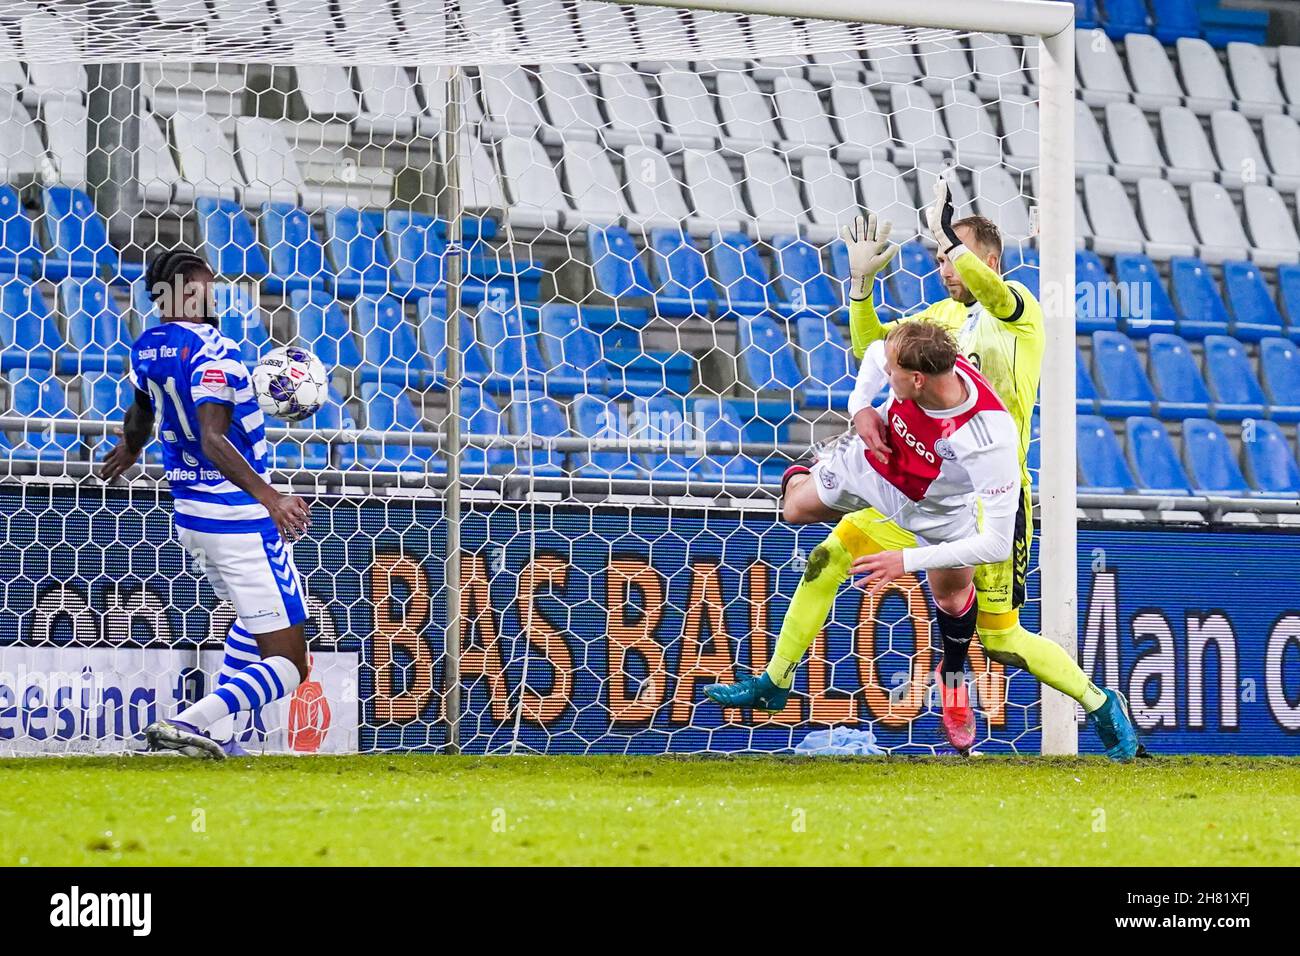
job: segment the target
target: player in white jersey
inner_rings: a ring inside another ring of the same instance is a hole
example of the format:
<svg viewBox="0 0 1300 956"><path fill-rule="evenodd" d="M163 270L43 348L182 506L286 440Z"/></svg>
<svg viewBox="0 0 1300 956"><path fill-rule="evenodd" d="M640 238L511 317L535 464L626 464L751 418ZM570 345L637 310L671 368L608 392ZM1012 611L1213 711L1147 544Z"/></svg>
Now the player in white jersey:
<svg viewBox="0 0 1300 956"><path fill-rule="evenodd" d="M206 575L219 599L230 599L238 615L226 639L224 662L214 691L172 717L149 724L145 731L148 748L216 758L243 753L233 738L222 740L238 712L257 709L293 693L308 672L305 592L292 558L290 543L308 530L311 512L303 500L276 491L265 479L267 450L263 417L237 344L220 332L213 307L213 274L204 261L192 252L172 251L153 259L145 281L163 322L146 330L132 347L129 372L136 399L125 415L120 442L106 455L100 475L112 483L134 465L159 419L166 475L173 495L178 539Z"/></svg>

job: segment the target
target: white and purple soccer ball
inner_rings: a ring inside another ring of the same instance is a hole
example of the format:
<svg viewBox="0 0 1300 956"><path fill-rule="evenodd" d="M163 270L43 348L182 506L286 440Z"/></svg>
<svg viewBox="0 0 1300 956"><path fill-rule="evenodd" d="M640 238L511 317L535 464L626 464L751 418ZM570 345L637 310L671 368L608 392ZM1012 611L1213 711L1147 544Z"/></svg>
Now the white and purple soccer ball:
<svg viewBox="0 0 1300 956"><path fill-rule="evenodd" d="M262 356L251 375L259 406L265 414L289 421L299 421L315 415L328 399L329 379L326 370L320 360L308 350L295 346L276 348Z"/></svg>

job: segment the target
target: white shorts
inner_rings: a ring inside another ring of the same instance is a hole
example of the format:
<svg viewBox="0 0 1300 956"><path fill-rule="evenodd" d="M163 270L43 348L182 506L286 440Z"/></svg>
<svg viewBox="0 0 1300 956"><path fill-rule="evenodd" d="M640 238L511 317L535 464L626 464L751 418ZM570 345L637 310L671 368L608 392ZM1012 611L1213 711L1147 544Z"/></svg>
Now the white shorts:
<svg viewBox="0 0 1300 956"><path fill-rule="evenodd" d="M974 496L958 510L938 512L924 510L900 491L871 466L866 457L865 443L854 433L848 432L823 449L810 471L820 500L829 508L846 514L873 508L884 518L916 536L918 546L957 540L977 534L979 527L979 511Z"/></svg>
<svg viewBox="0 0 1300 956"><path fill-rule="evenodd" d="M231 601L244 628L253 635L287 628L307 620L304 588L292 557L291 548L276 531L244 533L210 533L179 527L178 537L181 544L192 556L197 570L205 574L219 599Z"/></svg>

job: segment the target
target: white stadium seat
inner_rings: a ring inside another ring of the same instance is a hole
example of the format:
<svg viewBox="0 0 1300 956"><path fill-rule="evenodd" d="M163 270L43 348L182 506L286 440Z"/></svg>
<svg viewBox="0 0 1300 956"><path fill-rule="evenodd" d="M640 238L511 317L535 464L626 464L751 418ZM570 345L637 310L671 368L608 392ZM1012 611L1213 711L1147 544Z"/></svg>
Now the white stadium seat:
<svg viewBox="0 0 1300 956"><path fill-rule="evenodd" d="M922 68L916 57L912 44L905 31L898 28L882 28L871 29L866 43L867 77L870 82L882 80L892 83L910 83L922 77Z"/></svg>
<svg viewBox="0 0 1300 956"><path fill-rule="evenodd" d="M721 50L745 50L749 45L744 33L740 16L731 12L706 10L690 10L685 14L689 20L693 21L695 44L699 57L714 69L739 72L746 69L748 60L720 55Z"/></svg>
<svg viewBox="0 0 1300 956"><path fill-rule="evenodd" d="M0 89L16 92L27 86L27 78L19 59L19 55L12 41L7 32L0 30Z"/></svg>
<svg viewBox="0 0 1300 956"><path fill-rule="evenodd" d="M1289 115L1274 113L1264 117L1262 123L1263 145L1273 171L1272 184L1279 190L1293 193L1300 189L1300 125Z"/></svg>
<svg viewBox="0 0 1300 956"><path fill-rule="evenodd" d="M961 39L956 37L921 41L916 44L917 53L925 71L921 86L935 94L942 94L957 85L967 88L971 86L974 77L970 58Z"/></svg>
<svg viewBox="0 0 1300 956"><path fill-rule="evenodd" d="M1190 203L1193 221L1202 243L1200 257L1210 264L1219 264L1230 259L1248 259L1250 244L1243 229L1239 216L1230 196L1220 184L1211 182L1195 182L1190 187Z"/></svg>
<svg viewBox="0 0 1300 956"><path fill-rule="evenodd" d="M463 130L458 139L458 169L464 204L467 210L479 214L488 210L505 210L508 206L497 171L488 148L467 130Z"/></svg>
<svg viewBox="0 0 1300 956"><path fill-rule="evenodd" d="M0 89L0 175L5 182L20 183L34 179L40 169L45 152L41 140L38 127L17 95L8 89Z"/></svg>
<svg viewBox="0 0 1300 956"><path fill-rule="evenodd" d="M1178 106L1182 104L1183 91L1164 45L1153 36L1145 34L1129 34L1125 39L1127 61L1134 91L1133 102L1144 110L1154 111L1166 106Z"/></svg>
<svg viewBox="0 0 1300 956"><path fill-rule="evenodd" d="M973 34L969 39L974 69L976 94L986 100L996 100L1007 94L1025 94L1032 84L1023 69L1023 47L1013 46L1007 34L991 33L987 34Z"/></svg>
<svg viewBox="0 0 1300 956"><path fill-rule="evenodd" d="M840 162L826 155L808 155L802 159L802 178L809 201L810 217L815 224L838 232L838 228L850 222L858 215L860 207L853 184L846 174Z"/></svg>
<svg viewBox="0 0 1300 956"><path fill-rule="evenodd" d="M765 51L772 48L795 49L804 39L802 29L797 28L795 22L779 17L750 16L749 25L756 49ZM808 63L807 55L799 54L783 55L764 55L750 62L752 75L759 81L800 76Z"/></svg>
<svg viewBox="0 0 1300 956"><path fill-rule="evenodd" d="M629 21L620 7L612 4L594 3L578 3L577 8L579 27L584 37L585 48L594 52L606 49L613 51L632 49L635 43L633 30Z"/></svg>
<svg viewBox="0 0 1300 956"><path fill-rule="evenodd" d="M405 68L399 65L386 64L382 65L357 65L355 69L361 93L362 112L358 119L358 126L385 137L409 138L415 131L421 112L421 108Z"/></svg>
<svg viewBox="0 0 1300 956"><path fill-rule="evenodd" d="M891 118L895 134L903 146L894 152L901 162L911 165L940 161L953 146L943 126L943 121L930 95L922 88L912 85L896 85L890 88Z"/></svg>
<svg viewBox="0 0 1300 956"><path fill-rule="evenodd" d="M485 104L485 135L489 138L505 138L515 136L527 138L533 136L544 122L528 72L524 67L513 65L486 65L479 68L479 76Z"/></svg>
<svg viewBox="0 0 1300 956"><path fill-rule="evenodd" d="M1278 60L1277 65L1279 81L1288 103L1288 109L1293 115L1300 107L1300 46L1280 46L1278 50Z"/></svg>
<svg viewBox="0 0 1300 956"><path fill-rule="evenodd" d="M194 200L193 189L181 181L180 174L173 159L167 137L152 115L144 114L139 117L139 145L137 174L141 198L148 202L166 204L174 201L189 204Z"/></svg>
<svg viewBox="0 0 1300 956"><path fill-rule="evenodd" d="M71 31L70 20L43 13L33 13L22 18L20 30L23 49L39 55L25 57L28 61L27 84L24 95L31 105L53 99L83 102L87 91L87 77L84 67L76 61L81 57L78 45ZM62 55L67 57L61 62L57 58Z"/></svg>
<svg viewBox="0 0 1300 956"><path fill-rule="evenodd" d="M853 49L854 41L850 27L846 24L829 21L813 20L806 24L806 31L812 45L824 44L839 47L832 52L812 54L808 74L810 81L823 85L832 85L838 82L861 83L864 77L865 64L859 51Z"/></svg>
<svg viewBox="0 0 1300 956"><path fill-rule="evenodd" d="M338 64L316 64L300 63L294 67L298 89L309 116L320 119L335 119L347 122L355 119L360 112L359 100L352 88L347 68Z"/></svg>
<svg viewBox="0 0 1300 956"><path fill-rule="evenodd" d="M1101 31L1077 29L1075 33L1076 62L1081 81L1079 94L1088 106L1102 106L1111 101L1128 99L1133 91L1114 45Z"/></svg>
<svg viewBox="0 0 1300 956"><path fill-rule="evenodd" d="M1266 57L1262 48L1254 43L1230 42L1227 46L1227 58L1236 95L1236 108L1248 117L1259 118L1270 113L1281 112L1284 108L1284 101L1275 70Z"/></svg>
<svg viewBox="0 0 1300 956"><path fill-rule="evenodd" d="M915 196L908 182L891 162L877 160L865 160L859 166L859 178L865 208L879 217L893 223L892 237L900 243L919 235L918 209Z"/></svg>
<svg viewBox="0 0 1300 956"><path fill-rule="evenodd" d="M658 72L668 67L668 63L654 58L665 49L679 50L690 46L690 37L686 26L677 9L660 8L648 6L633 7L634 34L637 38L636 47L645 54L637 59L636 64L643 71Z"/></svg>
<svg viewBox="0 0 1300 956"><path fill-rule="evenodd" d="M995 222L1007 240L1022 240L1028 238L1033 231L1028 209L1021 188L1017 183L1018 177L1014 177L1003 167L995 166L975 171L974 176L975 204L978 212Z"/></svg>
<svg viewBox="0 0 1300 956"><path fill-rule="evenodd" d="M1112 171L1122 182L1134 182L1147 177L1159 177L1166 163L1160 153L1146 113L1134 103L1115 101L1105 107L1106 126L1116 161Z"/></svg>
<svg viewBox="0 0 1300 956"><path fill-rule="evenodd" d="M1172 182L1182 184L1215 179L1219 167L1199 119L1191 110L1185 107L1163 107L1159 113L1161 134L1169 164L1164 175Z"/></svg>
<svg viewBox="0 0 1300 956"><path fill-rule="evenodd" d="M280 130L272 121L253 117L241 117L236 122L236 140L237 154L247 182L244 192L244 205L259 205L265 202L301 203L308 208L322 208L328 205L343 205L332 196L328 202L323 197L307 196L304 178L292 148Z"/></svg>
<svg viewBox="0 0 1300 956"><path fill-rule="evenodd" d="M420 116L421 135L434 136L443 130L443 122L447 101L447 81L451 67L423 64L417 71L417 86L423 95L426 109ZM478 131L483 121L482 111L468 78L462 75L460 86L461 125Z"/></svg>
<svg viewBox="0 0 1300 956"><path fill-rule="evenodd" d="M1093 249L1102 255L1144 252L1146 244L1146 238L1141 229L1131 204L1122 184L1112 176L1097 174L1090 174L1084 177L1084 192L1090 221L1093 227Z"/></svg>
<svg viewBox="0 0 1300 956"><path fill-rule="evenodd" d="M632 210L629 218L645 229L661 226L679 225L690 217L690 211L684 198L683 185L662 153L652 146L630 145L623 150L625 180L627 184Z"/></svg>
<svg viewBox="0 0 1300 956"><path fill-rule="evenodd" d="M1091 242L1093 234L1080 194L1076 191L1075 197L1076 249L1084 249L1087 244Z"/></svg>
<svg viewBox="0 0 1300 956"><path fill-rule="evenodd" d="M664 114L673 137L672 145L701 149L712 148L721 133L712 100L699 75L678 69L660 71L658 77Z"/></svg>
<svg viewBox="0 0 1300 956"><path fill-rule="evenodd" d="M578 138L593 142L600 138L604 128L597 101L583 73L574 65L543 64L539 70L544 105L552 126L564 141Z"/></svg>
<svg viewBox="0 0 1300 956"><path fill-rule="evenodd" d="M744 187L755 222L755 236L769 241L776 235L798 231L798 226L808 224L806 206L801 198L797 184L790 171L787 158L769 149L759 149L744 153L743 160L745 174ZM824 242L834 237L834 231L815 226L809 236L815 241Z"/></svg>
<svg viewBox="0 0 1300 956"><path fill-rule="evenodd" d="M716 86L719 110L723 124L724 137L731 148L741 150L754 149L779 142L780 138L773 116L769 97L761 93L754 81L744 73L727 71L716 74Z"/></svg>
<svg viewBox="0 0 1300 956"><path fill-rule="evenodd" d="M1086 102L1076 99L1074 103L1075 115L1075 165L1076 175L1103 174L1108 172L1112 161L1112 157L1096 118Z"/></svg>
<svg viewBox="0 0 1300 956"><path fill-rule="evenodd" d="M512 224L533 228L562 228L571 215L571 208L565 197L554 167L543 145L537 139L511 136L498 144L502 165L502 171L511 202L506 212Z"/></svg>
<svg viewBox="0 0 1300 956"><path fill-rule="evenodd" d="M61 184L78 188L86 186L86 161L88 125L86 105L74 101L54 99L45 101L41 106L41 111L49 153Z"/></svg>
<svg viewBox="0 0 1300 956"><path fill-rule="evenodd" d="M620 221L627 215L627 205L622 192L620 179L614 170L607 152L600 143L574 140L565 142L563 149L563 164L568 193L581 221L604 226Z"/></svg>
<svg viewBox="0 0 1300 956"><path fill-rule="evenodd" d="M840 146L842 142L835 132L817 91L808 82L783 76L776 77L773 83L776 108L786 150L792 155L798 156L814 153L826 154ZM862 148L861 159L870 151Z"/></svg>
<svg viewBox="0 0 1300 956"><path fill-rule="evenodd" d="M943 93L940 111L944 125L954 145L956 160L960 165L973 169L977 169L997 164L1000 160L1001 147L995 128L983 102L973 91L962 89L949 89Z"/></svg>
<svg viewBox="0 0 1300 956"><path fill-rule="evenodd" d="M1153 259L1159 261L1168 259L1173 256L1188 256L1196 254L1199 243L1187 215L1186 207L1173 185L1166 180L1157 178L1141 179L1137 185L1138 204L1142 222L1149 240L1146 246L1146 253Z"/></svg>
<svg viewBox="0 0 1300 956"><path fill-rule="evenodd" d="M1187 95L1186 106L1199 115L1208 115L1216 110L1232 108L1234 95L1216 51L1205 41L1198 38L1182 37L1177 40L1175 47L1179 61L1179 69Z"/></svg>
<svg viewBox="0 0 1300 956"><path fill-rule="evenodd" d="M612 146L639 143L650 144L665 131L654 108L653 101L647 91L644 77L625 64L602 64L598 74L598 88L605 106L610 125L607 135Z"/></svg>
<svg viewBox="0 0 1300 956"><path fill-rule="evenodd" d="M205 113L178 112L172 115L170 122L174 141L177 148L181 175L197 196L228 199L236 199L244 183L228 139L215 118ZM251 205L260 205L260 201Z"/></svg>
<svg viewBox="0 0 1300 956"><path fill-rule="evenodd" d="M1270 267L1300 261L1300 238L1297 234L1293 218L1281 196L1271 187L1258 184L1247 184L1243 191L1243 203L1246 219L1254 245L1251 251L1251 259L1261 266Z"/></svg>
<svg viewBox="0 0 1300 956"><path fill-rule="evenodd" d="M1246 116L1235 110L1219 110L1211 114L1211 128L1214 145L1221 169L1220 181L1231 187L1239 188L1247 183L1254 182L1267 183L1270 179L1271 170Z"/></svg>
<svg viewBox="0 0 1300 956"><path fill-rule="evenodd" d="M830 114L836 123L841 141L850 147L836 153L847 162L851 162L853 153L865 149L873 158L888 159L893 142L887 117L879 108L869 88L857 82L841 81L831 86L831 103Z"/></svg>
<svg viewBox="0 0 1300 956"><path fill-rule="evenodd" d="M714 231L738 231L741 227L741 221L748 218L741 200L735 177L721 152L687 149L684 153L685 182L690 196L693 215L689 227L692 235L706 235Z"/></svg>
<svg viewBox="0 0 1300 956"><path fill-rule="evenodd" d="M1036 101L1025 96L1007 94L999 102L999 116L1003 133L1004 162L1012 168L1024 170L1038 166L1039 144L1039 109Z"/></svg>
<svg viewBox="0 0 1300 956"><path fill-rule="evenodd" d="M553 42L569 50L578 48L578 36L574 25L564 5L558 0L528 0L528 3L516 4L515 8L520 18L522 30L525 37L546 37L548 42Z"/></svg>

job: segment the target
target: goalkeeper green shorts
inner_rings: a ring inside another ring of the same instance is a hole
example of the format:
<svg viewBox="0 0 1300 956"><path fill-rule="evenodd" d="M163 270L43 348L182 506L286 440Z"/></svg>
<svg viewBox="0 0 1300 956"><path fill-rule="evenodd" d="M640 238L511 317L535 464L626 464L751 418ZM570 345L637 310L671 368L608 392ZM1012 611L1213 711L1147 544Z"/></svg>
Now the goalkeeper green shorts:
<svg viewBox="0 0 1300 956"><path fill-rule="evenodd" d="M974 577L979 611L988 614L1006 614L1021 607L1025 600L1026 582L1033 531L1031 490L1027 484L1022 489L1021 501L1016 517L1012 554L1004 562L976 566ZM898 550L916 546L915 536L887 518L875 508L868 508L849 514L844 517L882 550Z"/></svg>

